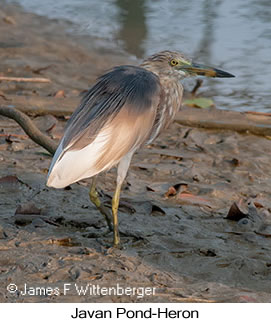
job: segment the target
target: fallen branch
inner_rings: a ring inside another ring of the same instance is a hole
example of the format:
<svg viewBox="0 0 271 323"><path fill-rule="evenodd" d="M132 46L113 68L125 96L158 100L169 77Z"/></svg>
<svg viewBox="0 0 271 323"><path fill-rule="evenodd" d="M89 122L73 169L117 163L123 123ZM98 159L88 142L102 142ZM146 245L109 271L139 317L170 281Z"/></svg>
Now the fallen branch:
<svg viewBox="0 0 271 323"><path fill-rule="evenodd" d="M51 80L47 78L32 78L16 77L10 77L0 76L0 82L3 81L13 82L12 81L18 82L22 82L43 83L51 83Z"/></svg>
<svg viewBox="0 0 271 323"><path fill-rule="evenodd" d="M57 143L47 136L45 135L37 128L29 117L20 111L17 110L13 108L0 106L0 115L2 115L14 120L22 127L25 132L33 141L47 150L47 151L53 155L57 147Z"/></svg>

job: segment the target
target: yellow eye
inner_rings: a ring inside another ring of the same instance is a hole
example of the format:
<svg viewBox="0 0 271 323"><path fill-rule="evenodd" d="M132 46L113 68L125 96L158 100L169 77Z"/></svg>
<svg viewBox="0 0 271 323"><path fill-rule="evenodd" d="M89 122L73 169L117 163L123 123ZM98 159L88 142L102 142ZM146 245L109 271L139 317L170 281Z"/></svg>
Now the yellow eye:
<svg viewBox="0 0 271 323"><path fill-rule="evenodd" d="M178 65L178 61L176 59L172 59L170 62L171 66L175 66Z"/></svg>

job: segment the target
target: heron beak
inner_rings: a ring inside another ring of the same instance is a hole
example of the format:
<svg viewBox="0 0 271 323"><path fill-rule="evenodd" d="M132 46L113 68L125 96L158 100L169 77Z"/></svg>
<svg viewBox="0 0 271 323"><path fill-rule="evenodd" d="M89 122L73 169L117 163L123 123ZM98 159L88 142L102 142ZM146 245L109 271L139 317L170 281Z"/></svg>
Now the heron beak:
<svg viewBox="0 0 271 323"><path fill-rule="evenodd" d="M235 77L235 76L227 72L211 67L200 64L195 63L191 63L191 66L190 64L188 65L180 66L180 70L181 69L193 75L193 74L206 76L211 77L219 77L224 78Z"/></svg>

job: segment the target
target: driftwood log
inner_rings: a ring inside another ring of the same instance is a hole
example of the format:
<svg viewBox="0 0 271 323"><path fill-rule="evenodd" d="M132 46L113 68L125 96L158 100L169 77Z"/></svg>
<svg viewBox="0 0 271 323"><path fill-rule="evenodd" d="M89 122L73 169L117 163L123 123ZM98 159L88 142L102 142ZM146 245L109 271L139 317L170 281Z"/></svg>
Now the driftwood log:
<svg viewBox="0 0 271 323"><path fill-rule="evenodd" d="M242 112L214 109L216 108L203 109L188 107L183 107L177 115L175 121L183 125L193 127L199 127L209 129L223 129L241 132L249 132L253 134L267 136L271 136L271 115L266 113ZM0 98L0 105L12 107L31 116L45 115L50 114L58 117L71 115L80 102L80 98L76 97L68 98L42 97L36 96L27 96L7 95L4 100Z"/></svg>
<svg viewBox="0 0 271 323"><path fill-rule="evenodd" d="M229 130L240 132L249 132L253 134L267 136L271 136L271 115L267 113L242 112L214 109L216 108L203 109L188 107L182 107L181 111L177 114L175 121L183 125L191 127L199 127L208 129ZM29 96L5 95L5 99L0 99L0 105L12 107L31 116L45 115L50 114L58 117L71 115L80 102L80 97L64 98Z"/></svg>
<svg viewBox="0 0 271 323"><path fill-rule="evenodd" d="M5 95L4 98L0 99L0 106L7 106L15 108L31 116L35 116L51 114L57 117L66 116L71 115L79 103L81 98L62 98L48 97L34 96L12 95Z"/></svg>
<svg viewBox="0 0 271 323"><path fill-rule="evenodd" d="M252 134L266 136L271 136L271 116L267 114L263 113L240 112L225 110L219 110L214 108L204 109L193 108L187 107L183 107L176 117L175 121L183 125L190 127L198 127L208 129L228 130L235 131L243 133L248 132Z"/></svg>

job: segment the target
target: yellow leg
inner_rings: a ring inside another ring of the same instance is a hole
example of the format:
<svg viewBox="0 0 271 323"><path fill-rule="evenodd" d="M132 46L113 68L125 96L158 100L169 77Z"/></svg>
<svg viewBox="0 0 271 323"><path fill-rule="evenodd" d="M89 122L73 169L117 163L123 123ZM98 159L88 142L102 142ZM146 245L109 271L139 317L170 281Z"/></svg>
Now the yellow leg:
<svg viewBox="0 0 271 323"><path fill-rule="evenodd" d="M96 190L96 186L97 176L93 177L92 183L90 188L89 195L90 199L92 202L97 208L103 216L104 216L108 226L109 230L112 231L112 226L110 218L111 218L111 215L109 211L101 202L99 198L98 193Z"/></svg>
<svg viewBox="0 0 271 323"><path fill-rule="evenodd" d="M126 155L122 158L118 166L117 173L117 183L115 192L112 201L112 206L113 226L113 243L114 247L119 247L120 245L120 238L118 224L118 211L120 196L121 187L124 180L127 174L131 159L134 152L133 150Z"/></svg>
<svg viewBox="0 0 271 323"><path fill-rule="evenodd" d="M113 225L113 243L114 247L119 247L120 245L120 238L118 226L118 213L119 201L120 197L121 185L117 185L112 201L112 207Z"/></svg>

